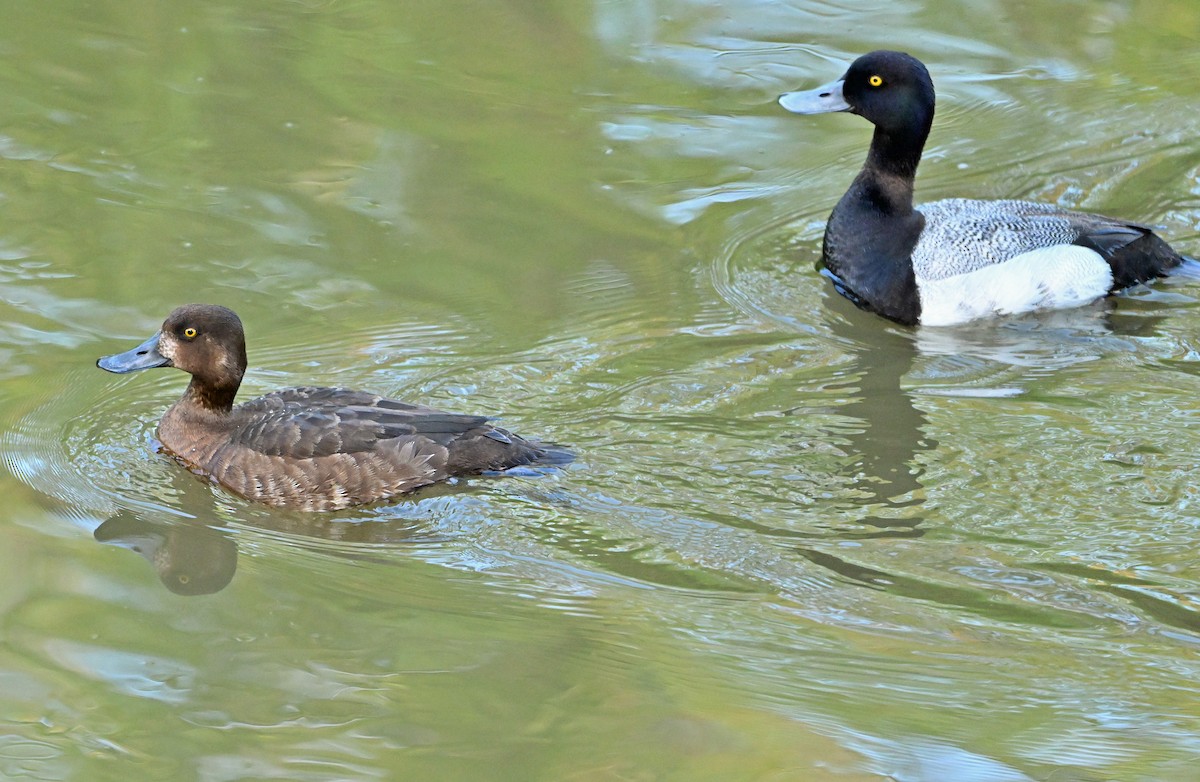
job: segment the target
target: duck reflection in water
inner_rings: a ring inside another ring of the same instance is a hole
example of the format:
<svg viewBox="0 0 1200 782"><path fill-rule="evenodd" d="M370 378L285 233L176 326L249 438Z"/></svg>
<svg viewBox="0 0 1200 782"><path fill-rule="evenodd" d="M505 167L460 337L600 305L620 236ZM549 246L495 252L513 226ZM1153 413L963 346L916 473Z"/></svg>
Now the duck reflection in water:
<svg viewBox="0 0 1200 782"><path fill-rule="evenodd" d="M918 454L937 448L938 442L926 434L927 421L924 414L914 403L914 396L904 388L904 380L911 371L917 354L910 335L880 328L878 322L863 317L861 312L845 306L839 299L829 321L837 338L851 350L852 364L841 375L846 378L844 385L848 400L838 408L838 413L861 422L843 434L850 443L850 452L858 455L852 467L856 473L851 485L873 509L862 521L880 529L880 533L866 533L866 537L918 537L924 533L918 527L922 519L910 510L923 502L922 469L918 462Z"/></svg>
<svg viewBox="0 0 1200 782"><path fill-rule="evenodd" d="M827 322L840 342L853 354L851 368L842 372L849 401L837 410L861 422L845 436L856 459L851 469L858 471L851 485L863 496L862 507L869 509L862 521L878 531L834 534L828 537L839 540L923 536L924 471L920 454L938 448L918 401L940 397L1010 398L1024 394L1026 383L1081 363L1094 361L1108 353L1129 351L1131 339L1155 336L1179 295L1160 290L1126 298L1121 310L1108 298L1087 307L1026 315L1002 323L950 328L880 328L878 320L838 295L827 298ZM835 547L810 545L795 548L796 552L815 564L863 584L920 597L925 586L898 575L875 570L845 559Z"/></svg>
<svg viewBox="0 0 1200 782"><path fill-rule="evenodd" d="M93 533L96 541L129 549L137 553L151 564L164 586L173 593L188 596L212 594L225 588L234 577L237 568L238 548L230 534L193 519L176 519L168 521L150 521L128 510L122 510L98 526Z"/></svg>

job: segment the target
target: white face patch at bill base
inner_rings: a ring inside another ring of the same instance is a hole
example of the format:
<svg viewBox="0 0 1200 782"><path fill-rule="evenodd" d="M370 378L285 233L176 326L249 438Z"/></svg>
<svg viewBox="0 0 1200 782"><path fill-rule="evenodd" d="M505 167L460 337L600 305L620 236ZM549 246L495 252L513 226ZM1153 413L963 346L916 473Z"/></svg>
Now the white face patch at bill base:
<svg viewBox="0 0 1200 782"><path fill-rule="evenodd" d="M157 345L156 349L161 356L173 362L175 357L177 343L175 337L161 331L158 336Z"/></svg>
<svg viewBox="0 0 1200 782"><path fill-rule="evenodd" d="M916 281L921 303L920 325L939 326L956 325L983 318L1081 306L1107 295L1113 283L1112 271L1106 261L1096 252L1078 245L1058 245L1022 253L1005 262L989 265L971 272L932 280L918 277Z"/></svg>

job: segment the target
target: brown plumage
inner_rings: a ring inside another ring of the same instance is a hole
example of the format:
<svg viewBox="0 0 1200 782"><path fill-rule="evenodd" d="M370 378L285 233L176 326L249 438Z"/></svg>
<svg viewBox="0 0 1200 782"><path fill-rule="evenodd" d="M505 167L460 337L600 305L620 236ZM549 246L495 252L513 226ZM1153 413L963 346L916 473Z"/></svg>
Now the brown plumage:
<svg viewBox="0 0 1200 782"><path fill-rule="evenodd" d="M452 413L344 388L302 387L279 390L235 407L233 403L247 365L243 326L235 313L222 306L193 304L178 308L166 318L160 331L136 349L97 360L100 368L119 373L170 365L193 375L185 394L163 415L157 434L165 450L193 472L208 477L242 497L280 507L309 511L327 511L382 500L455 476L499 471L535 463L562 464L572 459L568 451L524 439L488 423L487 417Z"/></svg>

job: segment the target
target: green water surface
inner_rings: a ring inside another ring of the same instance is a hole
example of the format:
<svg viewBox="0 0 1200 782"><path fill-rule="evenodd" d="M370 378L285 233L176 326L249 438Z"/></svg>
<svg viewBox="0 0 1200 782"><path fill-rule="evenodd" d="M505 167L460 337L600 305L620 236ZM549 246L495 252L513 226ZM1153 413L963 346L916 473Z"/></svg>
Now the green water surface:
<svg viewBox="0 0 1200 782"><path fill-rule="evenodd" d="M1192 0L966 2L902 0L492 2L51 0L6 4L0 53L0 778L44 780L568 780L917 780L970 782L1200 779L1200 488L1200 282L1169 280L1078 311L953 329L909 330L856 310L815 273L824 219L862 160L871 129L856 116L789 116L773 103L777 93L831 81L860 52L901 47L927 61L938 87L938 112L917 196L1027 197L1153 223L1183 252L1200 254L1200 7ZM229 305L246 321L251 362L244 397L293 384L343 385L501 419L512 430L572 446L577 462L552 474L466 481L393 504L316 517L253 506L200 482L154 450L154 424L185 384L178 371L109 376L93 362L146 339L173 307L194 300Z"/></svg>

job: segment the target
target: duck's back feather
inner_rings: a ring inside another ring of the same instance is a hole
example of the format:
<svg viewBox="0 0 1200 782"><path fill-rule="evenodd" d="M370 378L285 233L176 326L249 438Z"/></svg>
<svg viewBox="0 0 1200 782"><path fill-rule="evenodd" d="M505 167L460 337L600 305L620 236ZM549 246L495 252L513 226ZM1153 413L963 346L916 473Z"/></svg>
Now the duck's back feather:
<svg viewBox="0 0 1200 782"><path fill-rule="evenodd" d="M248 402L233 410L233 419L241 423L230 440L266 455L293 458L314 458L336 454L374 451L383 443L403 437L422 437L444 446L472 433L484 436L493 429L484 416L451 413L420 405L405 403L368 393L334 388L299 387L280 390Z"/></svg>
<svg viewBox="0 0 1200 782"><path fill-rule="evenodd" d="M303 387L279 390L237 406L221 424L214 424L209 414L180 402L164 417L158 433L165 448L193 471L204 474L236 493L253 500L305 510L334 510L390 497L458 475L501 471L543 460L561 464L569 453L530 442L488 423L488 417L457 414L348 389Z"/></svg>
<svg viewBox="0 0 1200 782"><path fill-rule="evenodd" d="M1179 256L1146 225L1062 209L1054 205L1016 200L945 199L917 207L925 215L925 227L912 253L912 263L917 281L935 281L973 272L1009 261L1021 255L1054 247L1076 245L1096 252L1112 269L1111 290L1118 290L1155 277L1179 263Z"/></svg>

